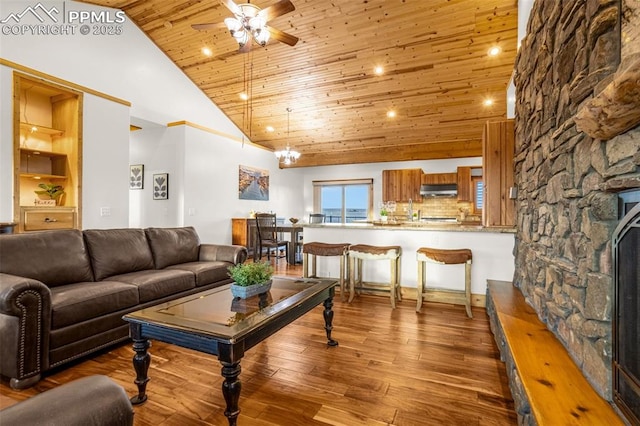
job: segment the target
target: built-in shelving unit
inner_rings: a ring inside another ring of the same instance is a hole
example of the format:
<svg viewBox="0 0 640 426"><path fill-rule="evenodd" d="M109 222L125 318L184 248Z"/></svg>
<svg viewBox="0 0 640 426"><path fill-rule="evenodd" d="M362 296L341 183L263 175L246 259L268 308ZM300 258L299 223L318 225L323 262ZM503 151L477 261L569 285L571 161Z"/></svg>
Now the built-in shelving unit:
<svg viewBox="0 0 640 426"><path fill-rule="evenodd" d="M22 178L66 180L68 175L67 172L67 155L62 153L57 153L30 149L20 148L20 177Z"/></svg>
<svg viewBox="0 0 640 426"><path fill-rule="evenodd" d="M64 130L56 129L44 126L31 123L20 122L20 127L21 131L25 131L35 133L39 133L47 135L56 136L62 135L64 132Z"/></svg>
<svg viewBox="0 0 640 426"><path fill-rule="evenodd" d="M81 215L82 147L82 93L77 91L37 77L15 71L14 76L13 109L14 113L14 221L18 223L17 232L45 229L79 228ZM56 205L40 206L39 201L43 196L36 193L42 183L61 185L64 189L64 195L58 199ZM38 223L26 223L41 217L40 210L47 219L41 227Z"/></svg>

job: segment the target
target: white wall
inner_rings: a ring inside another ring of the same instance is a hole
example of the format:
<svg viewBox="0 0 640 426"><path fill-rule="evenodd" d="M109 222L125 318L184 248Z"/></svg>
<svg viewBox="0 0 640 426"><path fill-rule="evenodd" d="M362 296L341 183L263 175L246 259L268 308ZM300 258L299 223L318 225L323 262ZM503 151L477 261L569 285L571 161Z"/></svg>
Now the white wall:
<svg viewBox="0 0 640 426"><path fill-rule="evenodd" d="M85 94L83 98L84 105L83 124L83 148L82 211L83 215L82 224L84 229L113 228L128 227L129 219L129 207L128 194L122 189L128 187L129 137L129 107L97 96ZM109 212L103 216L101 212L106 208Z"/></svg>
<svg viewBox="0 0 640 426"><path fill-rule="evenodd" d="M129 190L130 204L130 222L132 227L145 226L195 226L202 241L211 242L231 243L230 217L247 217L250 211L272 211L281 217L302 216L304 204L299 200L303 190L302 169L280 170L272 153L248 143L242 144L213 133L186 125L167 127L156 126L131 133L131 164L144 164L144 190ZM238 196L238 175L240 164L267 170L270 176L269 201L240 200ZM153 200L152 189L152 176L156 173L169 173L169 200Z"/></svg>

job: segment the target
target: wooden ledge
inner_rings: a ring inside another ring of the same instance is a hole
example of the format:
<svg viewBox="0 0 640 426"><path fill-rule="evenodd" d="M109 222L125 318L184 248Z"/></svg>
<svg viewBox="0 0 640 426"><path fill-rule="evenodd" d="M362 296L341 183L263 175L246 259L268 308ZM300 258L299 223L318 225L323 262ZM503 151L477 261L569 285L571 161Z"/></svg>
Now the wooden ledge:
<svg viewBox="0 0 640 426"><path fill-rule="evenodd" d="M511 282L488 280L487 311L492 320L492 330L498 339L500 333L504 341L498 341L498 346L504 358L509 358L504 352L508 352L513 361L513 368L519 377L533 417L538 425L625 425L609 403L596 393L569 355L567 351L557 338L539 319L534 309L526 303L524 296ZM495 317L499 324L493 324ZM510 382L514 380L510 373Z"/></svg>
<svg viewBox="0 0 640 426"><path fill-rule="evenodd" d="M616 73L612 82L600 93L584 104L575 116L575 122L578 129L597 139L608 140L631 129L640 123L640 59L633 62L625 69Z"/></svg>

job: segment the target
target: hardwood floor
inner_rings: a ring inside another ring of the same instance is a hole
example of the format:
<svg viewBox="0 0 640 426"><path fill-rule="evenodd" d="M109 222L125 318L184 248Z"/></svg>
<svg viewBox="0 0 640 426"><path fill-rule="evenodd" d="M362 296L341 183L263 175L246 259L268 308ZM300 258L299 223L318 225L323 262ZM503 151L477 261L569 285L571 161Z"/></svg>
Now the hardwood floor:
<svg viewBox="0 0 640 426"><path fill-rule="evenodd" d="M404 300L392 311L387 297L358 296L351 305L334 298L333 337L340 342L338 347L327 347L323 326L322 307L318 307L247 352L242 363L239 425L516 425L517 421L503 363L499 357L484 309L473 307L474 319L467 318L464 307L426 302L420 315L415 312L415 300ZM150 351L152 357L147 402L135 408L135 426L226 425L221 387L220 363L212 356L154 341ZM0 385L0 407L5 407L66 382L91 374L106 374L124 387L129 395L137 394L132 363L133 351L127 343L49 375L34 387L23 391L12 391L4 380ZM301 266L291 267L280 259L276 274L301 276Z"/></svg>

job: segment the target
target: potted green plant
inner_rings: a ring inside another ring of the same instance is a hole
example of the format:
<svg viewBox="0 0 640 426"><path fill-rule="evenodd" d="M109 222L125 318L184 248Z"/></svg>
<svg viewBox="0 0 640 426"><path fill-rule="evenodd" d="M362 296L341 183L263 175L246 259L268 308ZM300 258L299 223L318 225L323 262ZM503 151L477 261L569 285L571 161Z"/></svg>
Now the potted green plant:
<svg viewBox="0 0 640 426"><path fill-rule="evenodd" d="M384 206L383 206L380 211L380 218L383 222L388 220L388 211L386 207Z"/></svg>
<svg viewBox="0 0 640 426"><path fill-rule="evenodd" d="M64 189L61 185L49 183L41 183L37 186L42 189L34 191L37 195L44 195L48 196L50 200L54 200L57 203L59 203L59 198L65 193Z"/></svg>
<svg viewBox="0 0 640 426"><path fill-rule="evenodd" d="M246 298L269 291L271 287L271 279L275 270L268 262L253 262L240 264L229 267L229 275L234 281L231 286L231 291L234 297Z"/></svg>

